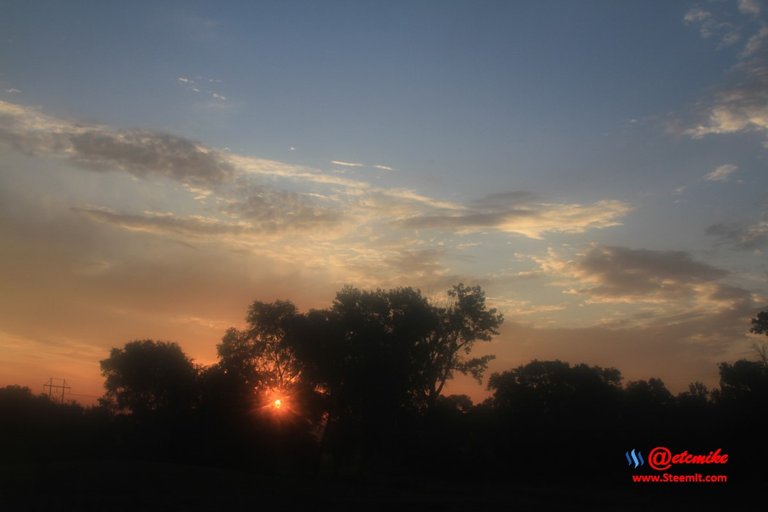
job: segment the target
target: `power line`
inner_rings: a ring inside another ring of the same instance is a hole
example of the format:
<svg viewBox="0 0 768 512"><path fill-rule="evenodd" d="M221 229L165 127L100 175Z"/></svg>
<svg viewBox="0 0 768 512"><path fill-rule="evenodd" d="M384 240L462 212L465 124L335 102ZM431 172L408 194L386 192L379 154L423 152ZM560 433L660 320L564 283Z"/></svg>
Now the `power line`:
<svg viewBox="0 0 768 512"><path fill-rule="evenodd" d="M50 377L48 383L43 385L43 389L48 388L48 395L49 399L53 399L53 389L60 390L60 403L64 404L64 398L65 394L71 387L66 384L66 379L61 379ZM54 384L54 381L61 382L61 384Z"/></svg>

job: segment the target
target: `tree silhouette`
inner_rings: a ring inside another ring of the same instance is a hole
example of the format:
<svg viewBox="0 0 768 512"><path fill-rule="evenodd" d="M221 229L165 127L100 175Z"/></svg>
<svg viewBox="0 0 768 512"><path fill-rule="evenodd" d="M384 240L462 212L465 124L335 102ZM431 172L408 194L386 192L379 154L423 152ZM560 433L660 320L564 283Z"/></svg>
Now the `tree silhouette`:
<svg viewBox="0 0 768 512"><path fill-rule="evenodd" d="M301 372L301 368L292 348L286 341L287 333L298 314L295 305L288 301L277 301L273 303L265 303L257 301L250 306L247 318L249 325L247 332L248 339L252 340L257 354L256 364L258 373L264 384L270 388L281 389L287 388L297 381Z"/></svg>
<svg viewBox="0 0 768 512"><path fill-rule="evenodd" d="M191 360L187 357L176 343L148 340L137 340L126 343L123 349L113 348L109 357L100 362L101 371L105 378L106 399L118 411L142 415L153 412L165 412L172 413L191 410L197 400L197 371Z"/></svg>
<svg viewBox="0 0 768 512"><path fill-rule="evenodd" d="M338 292L331 309L311 312L302 318L302 327L291 338L297 355L307 367L308 375L332 397L337 409L358 408L374 403L378 407L423 409L433 405L447 381L457 372L470 375L480 380L492 356L468 357L476 341L492 339L503 320L502 315L486 307L484 293L480 287L469 287L459 284L448 290L449 303L444 306L433 305L417 290L410 288L368 291L347 287Z"/></svg>
<svg viewBox="0 0 768 512"><path fill-rule="evenodd" d="M532 423L560 421L567 418L571 421L592 423L615 411L619 400L621 375L617 369L580 364L572 367L568 363L557 360L553 361L534 361L510 371L493 374L489 380L488 388L493 391L493 405L497 409Z"/></svg>
<svg viewBox="0 0 768 512"><path fill-rule="evenodd" d="M665 407L673 403L674 397L661 379L655 378L651 378L647 380L630 381L625 388L625 395L630 405L637 408L644 409L657 409Z"/></svg>
<svg viewBox="0 0 768 512"><path fill-rule="evenodd" d="M768 310L757 313L756 317L751 320L752 326L750 329L750 332L758 334L764 334L768 336Z"/></svg>
<svg viewBox="0 0 768 512"><path fill-rule="evenodd" d="M428 355L426 373L428 377L426 387L423 391L426 402L430 407L441 393L447 380L452 378L455 372L471 375L480 383L488 364L496 356L490 355L472 358L468 357L476 341L490 341L493 335L497 335L499 326L503 323L503 316L494 309L487 309L483 290L478 286L468 287L461 283L448 290L448 295L452 302L446 307L436 307L436 314L439 320L439 328L425 341Z"/></svg>
<svg viewBox="0 0 768 512"><path fill-rule="evenodd" d="M760 404L763 408L768 402L768 367L760 361L739 360L733 363L720 363L719 367L720 377L720 399L725 402L737 402L743 404Z"/></svg>
<svg viewBox="0 0 768 512"><path fill-rule="evenodd" d="M693 383L689 384L688 391L680 393L676 398L679 403L686 406L697 406L702 407L707 406L710 402L712 394L705 384L698 381Z"/></svg>
<svg viewBox="0 0 768 512"><path fill-rule="evenodd" d="M768 337L768 310L757 313L756 317L751 320L752 326L749 331L756 334L764 334ZM762 364L768 367L768 344L764 343L755 343L754 347Z"/></svg>
<svg viewBox="0 0 768 512"><path fill-rule="evenodd" d="M406 422L405 418L416 410L418 395L425 385L423 341L438 327L434 311L421 293L410 288L368 291L347 287L338 292L330 309L310 312L305 315L290 338L298 356L305 365L303 380L322 392L324 407L328 414L324 442L336 456L347 460L346 464L357 464L353 460L369 456L396 442L397 433Z"/></svg>
<svg viewBox="0 0 768 512"><path fill-rule="evenodd" d="M295 385L301 372L301 366L294 353L293 349L286 341L287 333L295 323L298 314L294 304L288 301L278 301L271 303L256 301L249 308L247 316L248 327L242 331L234 328L228 329L217 349L219 357L218 368L239 390L238 394L247 396L258 390L288 390Z"/></svg>

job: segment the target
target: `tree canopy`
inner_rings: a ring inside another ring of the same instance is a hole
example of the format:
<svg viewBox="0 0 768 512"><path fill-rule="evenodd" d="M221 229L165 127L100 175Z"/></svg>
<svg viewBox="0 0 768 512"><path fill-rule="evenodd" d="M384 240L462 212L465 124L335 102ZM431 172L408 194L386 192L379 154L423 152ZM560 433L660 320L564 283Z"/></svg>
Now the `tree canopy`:
<svg viewBox="0 0 768 512"><path fill-rule="evenodd" d="M143 414L155 411L182 411L191 408L197 398L197 371L191 360L187 357L177 343L148 340L129 341L123 348L112 348L109 358L100 361L101 371L105 378L106 399L119 410L136 414Z"/></svg>

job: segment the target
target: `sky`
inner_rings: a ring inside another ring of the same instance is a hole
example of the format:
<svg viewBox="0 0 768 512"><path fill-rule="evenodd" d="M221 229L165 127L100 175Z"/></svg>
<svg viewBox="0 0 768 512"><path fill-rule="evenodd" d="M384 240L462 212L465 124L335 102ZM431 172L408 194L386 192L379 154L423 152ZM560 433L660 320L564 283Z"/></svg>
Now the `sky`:
<svg viewBox="0 0 768 512"><path fill-rule="evenodd" d="M302 310L327 307L345 284L367 289L413 286L438 302L456 282L483 286L489 304L503 312L506 321L494 341L476 345L476 354L496 354L488 373L513 368L537 358L617 367L627 381L657 377L678 393L694 380L717 386L717 362L755 357L749 319L768 304L768 172L768 3L764 1L447 1L71 2L6 0L0 20L0 385L21 384L41 392L49 378L66 379L74 396L86 401L103 391L98 361L135 338L175 341L200 365L216 362L216 346L229 326L243 327L250 302L290 299ZM446 390L481 400L489 392L470 379L458 378Z"/></svg>

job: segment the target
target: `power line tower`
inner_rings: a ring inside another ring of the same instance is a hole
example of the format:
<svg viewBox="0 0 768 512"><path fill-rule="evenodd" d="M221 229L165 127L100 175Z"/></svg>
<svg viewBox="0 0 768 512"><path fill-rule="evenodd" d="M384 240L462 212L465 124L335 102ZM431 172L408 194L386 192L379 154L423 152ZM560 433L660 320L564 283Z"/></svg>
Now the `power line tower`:
<svg viewBox="0 0 768 512"><path fill-rule="evenodd" d="M43 385L44 389L48 388L47 389L49 399L53 399L54 389L56 390L60 390L60 393L57 391L57 393L60 403L64 404L64 398L65 394L71 387L66 384L66 379L57 379L50 377L48 383ZM57 383L53 384L55 380Z"/></svg>

